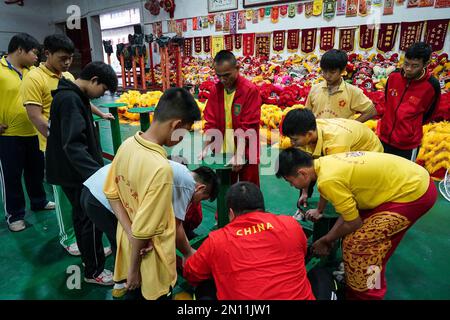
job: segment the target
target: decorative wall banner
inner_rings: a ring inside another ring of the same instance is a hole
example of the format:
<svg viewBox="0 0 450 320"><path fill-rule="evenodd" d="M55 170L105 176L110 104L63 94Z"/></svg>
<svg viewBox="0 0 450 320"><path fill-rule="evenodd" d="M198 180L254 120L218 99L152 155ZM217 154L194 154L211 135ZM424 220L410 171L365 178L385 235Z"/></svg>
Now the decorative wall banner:
<svg viewBox="0 0 450 320"><path fill-rule="evenodd" d="M254 12L253 9L247 9L245 12L245 16L247 21L252 21Z"/></svg>
<svg viewBox="0 0 450 320"><path fill-rule="evenodd" d="M378 33L377 49L382 52L387 52L392 50L395 44L397 34L399 26L399 24L397 23L390 23L392 24L386 23L388 24L381 24Z"/></svg>
<svg viewBox="0 0 450 320"><path fill-rule="evenodd" d="M285 43L285 31L283 30L281 31L274 31L272 32L273 38L273 51L278 52L278 53L284 51Z"/></svg>
<svg viewBox="0 0 450 320"><path fill-rule="evenodd" d="M255 34L253 33L249 33L247 34L243 34L242 38L243 44L243 55L246 56L250 56L254 54L255 48Z"/></svg>
<svg viewBox="0 0 450 320"><path fill-rule="evenodd" d="M323 16L325 20L330 20L333 18L334 18L336 10L336 0L324 0L323 9Z"/></svg>
<svg viewBox="0 0 450 320"><path fill-rule="evenodd" d="M392 15L394 11L394 0L385 0L384 3L384 8L383 15Z"/></svg>
<svg viewBox="0 0 450 320"><path fill-rule="evenodd" d="M335 27L322 27L320 30L320 42L319 49L323 51L327 51L333 48L334 47L335 37Z"/></svg>
<svg viewBox="0 0 450 320"><path fill-rule="evenodd" d="M346 0L337 0L336 9L336 14L337 16L341 16L346 14Z"/></svg>
<svg viewBox="0 0 450 320"><path fill-rule="evenodd" d="M302 14L304 10L304 5L305 4L301 3L297 5L297 14Z"/></svg>
<svg viewBox="0 0 450 320"><path fill-rule="evenodd" d="M192 55L192 47L193 39L191 38L184 38L184 47L183 45L184 56L189 57L193 56Z"/></svg>
<svg viewBox="0 0 450 320"><path fill-rule="evenodd" d="M196 17L192 18L192 23L193 29L194 31L198 30L198 19L199 18Z"/></svg>
<svg viewBox="0 0 450 320"><path fill-rule="evenodd" d="M301 51L304 53L310 53L314 51L316 46L316 37L317 31L316 27L311 29L303 29L302 32Z"/></svg>
<svg viewBox="0 0 450 320"><path fill-rule="evenodd" d="M294 18L296 14L296 8L295 4L290 4L288 8L288 17L290 18Z"/></svg>
<svg viewBox="0 0 450 320"><path fill-rule="evenodd" d="M233 35L229 34L231 35L224 35L224 43L225 49L229 51L233 51Z"/></svg>
<svg viewBox="0 0 450 320"><path fill-rule="evenodd" d="M256 34L255 44L256 50L255 55L258 56L262 56L269 57L270 55L270 33L263 33L259 34Z"/></svg>
<svg viewBox="0 0 450 320"><path fill-rule="evenodd" d="M435 8L449 8L450 6L450 0L435 0Z"/></svg>
<svg viewBox="0 0 450 320"><path fill-rule="evenodd" d="M218 52L224 49L224 38L221 34L220 36L212 36L212 37L211 56L214 58Z"/></svg>
<svg viewBox="0 0 450 320"><path fill-rule="evenodd" d="M231 34L235 34L237 31L237 12L230 12L230 32Z"/></svg>
<svg viewBox="0 0 450 320"><path fill-rule="evenodd" d="M296 52L298 50L299 44L299 34L300 30L298 29L292 29L287 31L288 35L287 36L287 47L288 51L292 52Z"/></svg>
<svg viewBox="0 0 450 320"><path fill-rule="evenodd" d="M254 10L253 13L252 22L253 24L257 24L259 19L257 18L259 17L258 10Z"/></svg>
<svg viewBox="0 0 450 320"><path fill-rule="evenodd" d="M365 50L369 50L373 48L374 44L375 29L375 25L361 25L359 28L359 45L361 49Z"/></svg>
<svg viewBox="0 0 450 320"><path fill-rule="evenodd" d="M305 12L305 16L306 18L310 18L312 16L313 12L313 2L308 2L307 4L306 2L304 8Z"/></svg>
<svg viewBox="0 0 450 320"><path fill-rule="evenodd" d="M419 0L419 7L432 7L434 4L434 0Z"/></svg>
<svg viewBox="0 0 450 320"><path fill-rule="evenodd" d="M285 18L287 16L288 10L288 5L283 5L279 7L280 12L280 16L283 18Z"/></svg>
<svg viewBox="0 0 450 320"><path fill-rule="evenodd" d="M239 30L243 30L246 29L246 15L245 17L246 12L244 11L240 11L238 14L238 28Z"/></svg>
<svg viewBox="0 0 450 320"><path fill-rule="evenodd" d="M424 26L424 22L420 21L422 22L402 22L401 24L400 39L400 45L399 49L403 51L407 51L405 50L410 47L412 44L421 40L422 31Z"/></svg>
<svg viewBox="0 0 450 320"><path fill-rule="evenodd" d="M377 7L381 7L383 4L383 0L372 0L372 6Z"/></svg>
<svg viewBox="0 0 450 320"><path fill-rule="evenodd" d="M208 22L210 26L214 24L214 22L215 14L211 14L209 15L208 16Z"/></svg>
<svg viewBox="0 0 450 320"><path fill-rule="evenodd" d="M279 7L277 6L273 6L271 10L271 19L272 23L276 23L278 22L279 14Z"/></svg>
<svg viewBox="0 0 450 320"><path fill-rule="evenodd" d="M207 29L209 26L209 20L208 16L204 16L203 18L202 16L202 27L203 29Z"/></svg>
<svg viewBox="0 0 450 320"><path fill-rule="evenodd" d="M223 30L225 32L230 32L230 13L228 12L229 13L225 13L224 17L224 21Z"/></svg>
<svg viewBox="0 0 450 320"><path fill-rule="evenodd" d="M211 36L206 36L204 37L203 38L203 50L206 54L207 53L211 52Z"/></svg>
<svg viewBox="0 0 450 320"><path fill-rule="evenodd" d="M222 13L220 13L215 16L215 31L218 32L223 31L224 18L224 14Z"/></svg>
<svg viewBox="0 0 450 320"><path fill-rule="evenodd" d="M198 54L202 52L202 37L194 37L194 52Z"/></svg>
<svg viewBox="0 0 450 320"><path fill-rule="evenodd" d="M187 32L187 28L188 30L187 25L187 19L182 19L183 31L183 32Z"/></svg>
<svg viewBox="0 0 450 320"><path fill-rule="evenodd" d="M266 7L265 10L265 16L267 17L271 16L272 8L273 7Z"/></svg>
<svg viewBox="0 0 450 320"><path fill-rule="evenodd" d="M259 11L259 19L262 20L264 19L265 15L265 8L260 8Z"/></svg>
<svg viewBox="0 0 450 320"><path fill-rule="evenodd" d="M433 51L438 51L442 50L444 45L448 28L449 19L444 19L442 20L430 20L426 22L425 42L431 45Z"/></svg>
<svg viewBox="0 0 450 320"><path fill-rule="evenodd" d="M160 21L158 22L156 22L152 24L153 32L153 34L157 36L158 37L162 36L162 22Z"/></svg>
<svg viewBox="0 0 450 320"><path fill-rule="evenodd" d="M344 29L339 29L340 31L339 45L339 49L347 52L351 52L354 51L355 34L356 28L348 28Z"/></svg>
<svg viewBox="0 0 450 320"><path fill-rule="evenodd" d="M324 0L314 0L313 3L313 16L320 16L322 14L323 8L323 4Z"/></svg>
<svg viewBox="0 0 450 320"><path fill-rule="evenodd" d="M371 0L359 0L358 12L360 16L365 16L370 15L371 11Z"/></svg>
<svg viewBox="0 0 450 320"><path fill-rule="evenodd" d="M178 36L181 36L183 32L183 21L181 20L177 20L176 23L176 31L175 31Z"/></svg>
<svg viewBox="0 0 450 320"><path fill-rule="evenodd" d="M358 4L358 0L347 0L346 7L346 16L349 17L353 17L357 16Z"/></svg>
<svg viewBox="0 0 450 320"><path fill-rule="evenodd" d="M169 33L175 33L176 31L176 21L172 20L168 20L167 23L168 34Z"/></svg>
<svg viewBox="0 0 450 320"><path fill-rule="evenodd" d="M240 50L242 47L242 34L235 34L234 37L234 46L236 50Z"/></svg>

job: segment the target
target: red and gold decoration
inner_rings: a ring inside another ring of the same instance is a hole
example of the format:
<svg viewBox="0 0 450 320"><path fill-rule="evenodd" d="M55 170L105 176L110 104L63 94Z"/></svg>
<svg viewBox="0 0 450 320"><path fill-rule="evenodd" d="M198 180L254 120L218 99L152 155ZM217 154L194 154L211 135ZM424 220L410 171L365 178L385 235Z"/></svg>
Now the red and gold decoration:
<svg viewBox="0 0 450 320"><path fill-rule="evenodd" d="M273 51L277 52L281 52L284 51L285 43L285 31L283 30L281 31L274 31L272 32L273 38Z"/></svg>
<svg viewBox="0 0 450 320"><path fill-rule="evenodd" d="M387 52L392 50L394 46L399 26L399 24L397 23L392 23L390 24L381 24L378 33L377 49L382 52Z"/></svg>
<svg viewBox="0 0 450 320"><path fill-rule="evenodd" d="M385 0L384 2L384 6L383 15L392 15L394 11L394 0Z"/></svg>
<svg viewBox="0 0 450 320"><path fill-rule="evenodd" d="M450 0L435 0L435 8L450 8Z"/></svg>
<svg viewBox="0 0 450 320"><path fill-rule="evenodd" d="M442 20L430 20L426 22L425 42L431 45L433 51L438 51L442 50L444 45L448 28L449 19L444 19Z"/></svg>
<svg viewBox="0 0 450 320"><path fill-rule="evenodd" d="M252 21L253 17L253 15L254 11L251 9L247 9L245 12L245 17L247 21Z"/></svg>
<svg viewBox="0 0 450 320"><path fill-rule="evenodd" d="M351 52L354 51L355 34L356 28L347 28L343 29L339 29L340 33L339 44L339 49L347 52Z"/></svg>
<svg viewBox="0 0 450 320"><path fill-rule="evenodd" d="M347 0L346 7L346 16L349 17L353 17L357 16L358 4L358 0Z"/></svg>
<svg viewBox="0 0 450 320"><path fill-rule="evenodd" d="M246 33L248 34L243 34L242 39L243 37L243 55L246 56L250 56L254 54L255 48L255 34L253 33Z"/></svg>
<svg viewBox="0 0 450 320"><path fill-rule="evenodd" d="M283 5L279 7L280 12L280 16L283 18L285 18L287 16L288 12L288 5Z"/></svg>
<svg viewBox="0 0 450 320"><path fill-rule="evenodd" d="M151 14L156 16L159 15L160 11L160 5L158 0L150 0L146 2L144 6Z"/></svg>
<svg viewBox="0 0 450 320"><path fill-rule="evenodd" d="M359 28L359 47L364 50L369 50L373 48L374 44L375 29L375 25L361 25Z"/></svg>
<svg viewBox="0 0 450 320"><path fill-rule="evenodd" d="M265 8L260 8L259 11L259 19L262 20L264 19L265 15Z"/></svg>
<svg viewBox="0 0 450 320"><path fill-rule="evenodd" d="M197 17L193 17L192 19L192 23L193 29L194 31L198 30L198 19Z"/></svg>
<svg viewBox="0 0 450 320"><path fill-rule="evenodd" d="M299 44L299 34L300 30L298 29L292 29L287 31L288 35L287 36L287 47L288 51L292 52L296 52L298 50Z"/></svg>
<svg viewBox="0 0 450 320"><path fill-rule="evenodd" d="M258 57L261 56L265 57L269 57L270 55L270 33L261 33L256 35L255 43L256 49L255 55Z"/></svg>
<svg viewBox="0 0 450 320"><path fill-rule="evenodd" d="M308 2L307 4L306 2L304 7L305 12L305 16L306 18L310 18L313 14L313 2Z"/></svg>
<svg viewBox="0 0 450 320"><path fill-rule="evenodd" d="M277 6L273 6L271 10L271 19L272 23L276 23L278 22L279 14L279 7Z"/></svg>
<svg viewBox="0 0 450 320"><path fill-rule="evenodd" d="M371 1L369 0L359 0L359 2L358 11L360 16L366 16L370 14L371 12Z"/></svg>
<svg viewBox="0 0 450 320"><path fill-rule="evenodd" d="M176 7L175 2L175 0L161 0L160 2L160 6L167 12L169 13L171 19L173 19L174 15L175 7Z"/></svg>
<svg viewBox="0 0 450 320"><path fill-rule="evenodd" d="M224 35L224 39L225 49L229 51L232 51L233 49L233 35L229 34L231 35Z"/></svg>
<svg viewBox="0 0 450 320"><path fill-rule="evenodd" d="M231 18L230 13L226 13L224 17L224 21L223 30L225 32L230 32L230 20Z"/></svg>
<svg viewBox="0 0 450 320"><path fill-rule="evenodd" d="M234 46L236 50L240 50L242 47L242 34L235 34L234 37Z"/></svg>
<svg viewBox="0 0 450 320"><path fill-rule="evenodd" d="M211 36L206 36L204 37L203 38L203 51L206 53L210 53L211 51Z"/></svg>
<svg viewBox="0 0 450 320"><path fill-rule="evenodd" d="M327 51L333 48L334 47L335 37L335 27L324 27L320 29L320 44L319 48L323 51Z"/></svg>
<svg viewBox="0 0 450 320"><path fill-rule="evenodd" d="M317 31L316 27L311 29L304 29L302 30L302 34L301 51L304 53L310 53L314 51L316 46L316 37Z"/></svg>
<svg viewBox="0 0 450 320"><path fill-rule="evenodd" d="M184 44L183 49L185 58L186 57L191 57L192 55L192 47L193 39L191 38L184 38Z"/></svg>
<svg viewBox="0 0 450 320"><path fill-rule="evenodd" d="M241 30L242 30L246 29L246 11L241 11L239 12L238 13L238 29Z"/></svg>
<svg viewBox="0 0 450 320"><path fill-rule="evenodd" d="M200 54L202 51L202 37L194 37L194 51L195 53Z"/></svg>
<svg viewBox="0 0 450 320"><path fill-rule="evenodd" d="M214 58L218 52L219 52L224 49L224 39L223 35L218 35L220 36L212 36L211 55L212 58Z"/></svg>
<svg viewBox="0 0 450 320"><path fill-rule="evenodd" d="M400 39L400 50L404 51L414 43L420 41L424 24L424 22L402 22L401 24Z"/></svg>

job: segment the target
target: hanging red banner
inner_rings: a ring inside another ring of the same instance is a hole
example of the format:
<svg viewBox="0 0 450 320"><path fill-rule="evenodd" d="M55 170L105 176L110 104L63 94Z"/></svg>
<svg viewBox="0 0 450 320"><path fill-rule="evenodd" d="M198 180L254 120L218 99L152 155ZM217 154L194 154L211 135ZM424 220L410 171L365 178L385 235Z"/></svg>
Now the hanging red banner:
<svg viewBox="0 0 450 320"><path fill-rule="evenodd" d="M273 6L271 12L271 19L272 23L276 23L278 22L279 14L279 7L277 6Z"/></svg>
<svg viewBox="0 0 450 320"><path fill-rule="evenodd" d="M392 50L394 46L399 26L399 24L397 23L393 23L391 24L381 24L378 33L377 49L382 52L384 53Z"/></svg>
<svg viewBox="0 0 450 320"><path fill-rule="evenodd" d="M449 8L450 6L450 0L435 0L435 8Z"/></svg>
<svg viewBox="0 0 450 320"><path fill-rule="evenodd" d="M225 14L224 20L223 31L226 32L230 32L230 19L231 17L229 12Z"/></svg>
<svg viewBox="0 0 450 320"><path fill-rule="evenodd" d="M424 24L424 22L402 22L401 24L400 39L400 50L404 51L408 48L414 43L420 41Z"/></svg>
<svg viewBox="0 0 450 320"><path fill-rule="evenodd" d="M340 29L339 48L339 49L347 52L351 52L354 51L355 33L356 28L352 28L350 29Z"/></svg>
<svg viewBox="0 0 450 320"><path fill-rule="evenodd" d="M297 14L302 14L303 12L304 5L302 4L298 4L297 7Z"/></svg>
<svg viewBox="0 0 450 320"><path fill-rule="evenodd" d="M187 19L182 19L182 26L183 32L187 32Z"/></svg>
<svg viewBox="0 0 450 320"><path fill-rule="evenodd" d="M240 50L242 47L242 34L235 34L234 37L234 46L236 50Z"/></svg>
<svg viewBox="0 0 450 320"><path fill-rule="evenodd" d="M183 49L185 58L186 57L191 57L192 55L192 38L184 38L184 44Z"/></svg>
<svg viewBox="0 0 450 320"><path fill-rule="evenodd" d="M195 17L193 18L192 19L192 26L194 31L198 30L198 19L199 18Z"/></svg>
<svg viewBox="0 0 450 320"><path fill-rule="evenodd" d="M259 11L259 16L260 20L263 20L265 15L265 8L260 8Z"/></svg>
<svg viewBox="0 0 450 320"><path fill-rule="evenodd" d="M259 20L258 17L259 17L258 12L258 10L254 10L253 13L252 22L253 24L257 24Z"/></svg>
<svg viewBox="0 0 450 320"><path fill-rule="evenodd" d="M394 0L385 0L384 3L384 8L383 15L392 15L394 11Z"/></svg>
<svg viewBox="0 0 450 320"><path fill-rule="evenodd" d="M284 5L280 6L280 13L281 17L286 17L286 16L288 12L288 5Z"/></svg>
<svg viewBox="0 0 450 320"><path fill-rule="evenodd" d="M284 30L282 31L273 31L273 51L278 52L278 53L284 51L285 43L285 32Z"/></svg>
<svg viewBox="0 0 450 320"><path fill-rule="evenodd" d="M438 51L442 50L444 45L448 29L449 19L445 19L441 20L431 20L427 21L425 36L425 42L431 45L433 51Z"/></svg>
<svg viewBox="0 0 450 320"><path fill-rule="evenodd" d="M313 2L308 2L310 3L306 3L304 4L305 16L306 18L310 18L312 16L313 12Z"/></svg>
<svg viewBox="0 0 450 320"><path fill-rule="evenodd" d="M194 52L198 54L202 52L202 37L194 37Z"/></svg>
<svg viewBox="0 0 450 320"><path fill-rule="evenodd" d="M298 50L299 44L299 34L300 30L298 29L290 29L292 30L288 30L287 41L287 49L291 52L295 52Z"/></svg>
<svg viewBox="0 0 450 320"><path fill-rule="evenodd" d="M346 16L349 17L353 17L357 16L358 6L358 0L347 0L346 7Z"/></svg>
<svg viewBox="0 0 450 320"><path fill-rule="evenodd" d="M260 56L269 57L270 55L270 34L268 33L265 33L261 34L256 34L255 44L256 48L256 56Z"/></svg>
<svg viewBox="0 0 450 320"><path fill-rule="evenodd" d="M314 51L316 46L316 35L317 31L316 27L311 29L304 29L302 30L302 34L301 51L305 53L310 53Z"/></svg>
<svg viewBox="0 0 450 320"><path fill-rule="evenodd" d="M240 11L238 14L238 29L241 30L246 29L246 11Z"/></svg>
<svg viewBox="0 0 450 320"><path fill-rule="evenodd" d="M322 27L320 33L320 44L319 48L323 51L327 51L333 48L334 47L335 37L335 27Z"/></svg>
<svg viewBox="0 0 450 320"><path fill-rule="evenodd" d="M243 55L245 56L249 56L254 55L255 45L255 34L253 33L249 33L247 34L243 34L242 39L243 37Z"/></svg>
<svg viewBox="0 0 450 320"><path fill-rule="evenodd" d="M211 50L211 38L210 36L207 36L203 37L203 50L205 53L209 53Z"/></svg>
<svg viewBox="0 0 450 320"><path fill-rule="evenodd" d="M359 28L359 47L364 50L369 50L373 48L374 44L375 26L373 25L361 25Z"/></svg>
<svg viewBox="0 0 450 320"><path fill-rule="evenodd" d="M233 50L233 35L229 34L231 35L224 35L224 39L225 47L226 50L231 51Z"/></svg>

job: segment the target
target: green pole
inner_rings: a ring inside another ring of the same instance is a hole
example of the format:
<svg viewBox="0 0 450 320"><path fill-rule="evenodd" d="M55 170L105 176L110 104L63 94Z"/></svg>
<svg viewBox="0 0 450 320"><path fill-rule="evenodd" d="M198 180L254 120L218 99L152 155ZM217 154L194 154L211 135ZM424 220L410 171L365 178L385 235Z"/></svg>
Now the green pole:
<svg viewBox="0 0 450 320"><path fill-rule="evenodd" d="M116 154L120 146L122 141L120 129L119 117L117 109L119 107L124 107L128 105L125 103L107 103L100 105L100 107L107 108L108 108L109 112L114 116L114 120L110 120L110 124L112 139L114 154Z"/></svg>
<svg viewBox="0 0 450 320"><path fill-rule="evenodd" d="M156 107L136 107L128 110L128 112L133 113L138 113L140 116L140 121L141 131L144 132L150 127L150 118L149 114L150 112L154 112L155 108Z"/></svg>

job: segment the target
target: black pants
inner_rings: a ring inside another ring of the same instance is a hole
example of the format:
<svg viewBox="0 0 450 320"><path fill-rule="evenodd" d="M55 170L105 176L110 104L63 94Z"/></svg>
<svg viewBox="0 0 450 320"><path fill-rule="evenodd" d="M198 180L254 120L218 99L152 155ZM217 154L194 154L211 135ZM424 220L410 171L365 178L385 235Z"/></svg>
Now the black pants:
<svg viewBox="0 0 450 320"><path fill-rule="evenodd" d="M404 158L413 161L415 161L415 157L417 156L417 152L413 160L413 153L416 151L418 151L417 148L412 149L408 150L404 150L396 148L384 142L382 142L382 143L384 150L385 153L393 154Z"/></svg>
<svg viewBox="0 0 450 320"><path fill-rule="evenodd" d="M111 245L112 252L114 257L115 257L117 247L116 240L117 219L115 215L110 211L95 198L89 190L88 188L84 187L81 194L81 207L88 217L94 224L97 229L106 234L107 237Z"/></svg>
<svg viewBox="0 0 450 320"><path fill-rule="evenodd" d="M23 220L25 215L25 199L22 184L22 175L24 176L25 186L30 200L31 210L40 210L44 208L47 203L45 191L43 187L44 169L44 154L39 149L38 136L27 137L9 136L0 136L0 182L4 198L5 206L6 210L5 215L7 222L11 223L19 220Z"/></svg>
<svg viewBox="0 0 450 320"><path fill-rule="evenodd" d="M61 187L72 205L72 215L73 225L77 242L81 255L82 260L85 265L85 269L84 273L86 278L92 278L96 277L104 270L105 260L105 256L102 241L102 232L97 229L84 211L81 206L81 194L83 186L81 185L77 187Z"/></svg>

